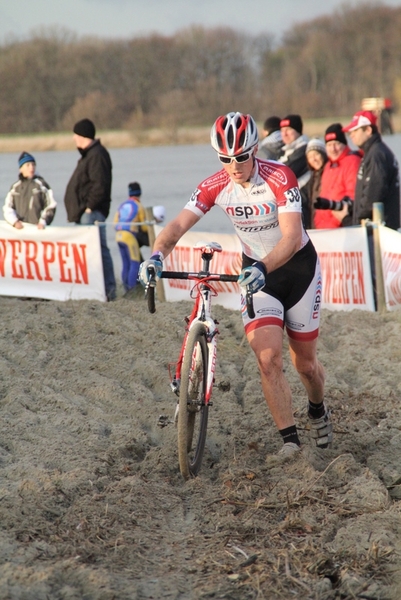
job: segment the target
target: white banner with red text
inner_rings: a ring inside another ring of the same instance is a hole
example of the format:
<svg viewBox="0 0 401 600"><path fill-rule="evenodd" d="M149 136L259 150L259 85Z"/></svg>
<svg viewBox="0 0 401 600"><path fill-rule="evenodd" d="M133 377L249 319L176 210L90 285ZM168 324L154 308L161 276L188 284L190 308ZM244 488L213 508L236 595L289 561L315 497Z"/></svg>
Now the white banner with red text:
<svg viewBox="0 0 401 600"><path fill-rule="evenodd" d="M48 227L40 231L36 225L24 224L23 229L17 230L4 221L0 221L0 295L61 300L95 299L101 301L106 301L102 263L99 231L97 226Z"/></svg>
<svg viewBox="0 0 401 600"><path fill-rule="evenodd" d="M323 286L322 297L322 307L332 310L342 310L349 311L355 309L359 309L371 311L375 310L372 280L368 246L367 231L365 227L350 227L328 230L307 230L309 235L317 251L321 265Z"/></svg>
<svg viewBox="0 0 401 600"><path fill-rule="evenodd" d="M218 242L223 248L222 252L216 252L213 257L210 268L212 273L227 274L239 274L241 270L242 257L241 252L241 246L236 235L230 234L220 234L201 232L187 232L180 240L171 254L167 256L163 264L163 270L177 271L200 272L202 264L201 251L193 248L198 241L213 242ZM231 309L240 309L240 287L237 283L213 282L212 286L218 294L217 303ZM163 279L165 297L167 301L190 300L190 290L194 287L194 282L189 280L169 279ZM155 230L161 230L157 226Z"/></svg>
<svg viewBox="0 0 401 600"><path fill-rule="evenodd" d="M350 310L357 309L375 311L366 228L362 227L331 230L312 230L308 231L318 253L321 262L323 283L322 298L322 306L331 310ZM241 266L241 247L236 234L222 234L199 232L189 232L182 237L173 251L164 261L164 270L197 272L200 268L201 260L199 251L193 248L197 241L214 241L221 244L224 252L215 254L211 266L212 273L240 274ZM219 295L215 302L229 308L236 309L240 307L240 289L238 284L228 283L212 283ZM184 280L173 280L163 279L166 300L171 301L186 300L190 298L189 293L193 286L193 282ZM156 227L156 234L162 228Z"/></svg>
<svg viewBox="0 0 401 600"><path fill-rule="evenodd" d="M386 306L386 310L393 311L401 306L401 234L398 232L380 225L379 230L380 243L384 284Z"/></svg>

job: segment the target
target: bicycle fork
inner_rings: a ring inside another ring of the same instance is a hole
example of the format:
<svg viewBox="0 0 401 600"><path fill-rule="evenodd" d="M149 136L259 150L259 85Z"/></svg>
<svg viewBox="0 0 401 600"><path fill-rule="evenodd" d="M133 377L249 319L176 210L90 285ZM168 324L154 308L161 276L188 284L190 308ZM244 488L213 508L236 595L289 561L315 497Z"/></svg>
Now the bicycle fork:
<svg viewBox="0 0 401 600"><path fill-rule="evenodd" d="M219 333L213 321L212 325L205 322L207 333L207 368L206 377L205 396L200 399L197 395L192 399L194 404L208 404L212 406L210 401L213 387L216 362L217 346L217 334ZM194 351L192 358L192 365L191 374L193 387L195 391L198 389L198 377L204 377L203 373L199 374L199 368L203 368L199 359L201 350L198 346ZM186 344L184 344L183 351L178 364L177 363L175 374L170 384L170 387L174 394L179 397L181 380L181 370L182 362L185 351ZM179 405L177 400L175 412L174 421L177 422Z"/></svg>

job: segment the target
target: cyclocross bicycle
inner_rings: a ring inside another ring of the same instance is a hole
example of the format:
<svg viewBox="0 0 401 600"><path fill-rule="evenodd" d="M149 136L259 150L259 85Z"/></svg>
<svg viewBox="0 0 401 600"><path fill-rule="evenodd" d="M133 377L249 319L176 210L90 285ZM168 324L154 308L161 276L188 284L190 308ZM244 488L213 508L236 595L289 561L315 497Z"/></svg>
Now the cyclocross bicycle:
<svg viewBox="0 0 401 600"><path fill-rule="evenodd" d="M208 412L210 407L216 360L218 330L216 321L211 315L211 305L212 297L217 296L217 292L213 287L213 281L238 282L238 275L216 274L210 272L210 263L215 252L222 252L222 247L217 242L198 242L194 248L201 252L202 268L199 273L164 271L160 274L162 278L191 280L195 282L189 295L194 301L192 313L186 320L185 334L178 360L174 367L174 372L170 374L171 389L178 397L174 421L177 425L179 469L185 479L196 476L200 469L204 452L208 421ZM155 313L155 289L156 281L153 274L145 290L149 312ZM249 318L254 318L252 295L248 289L245 296Z"/></svg>

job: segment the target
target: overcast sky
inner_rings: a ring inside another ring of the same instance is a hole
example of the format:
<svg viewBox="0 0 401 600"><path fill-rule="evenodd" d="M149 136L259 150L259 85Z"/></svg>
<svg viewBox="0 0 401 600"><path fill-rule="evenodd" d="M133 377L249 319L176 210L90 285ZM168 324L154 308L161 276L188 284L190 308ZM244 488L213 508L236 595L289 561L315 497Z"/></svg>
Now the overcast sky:
<svg viewBox="0 0 401 600"><path fill-rule="evenodd" d="M168 35L193 24L200 24L208 28L221 25L255 34L266 32L274 33L278 40L282 33L298 22L302 22L326 14L331 14L345 4L343 0L95 0L0 0L0 43L7 42L11 37L24 38L39 28L57 25L68 29L80 35L93 35L105 38L128 38L152 32L156 32ZM401 0L385 0L384 5L401 6ZM362 4L360 0L347 1L346 6Z"/></svg>

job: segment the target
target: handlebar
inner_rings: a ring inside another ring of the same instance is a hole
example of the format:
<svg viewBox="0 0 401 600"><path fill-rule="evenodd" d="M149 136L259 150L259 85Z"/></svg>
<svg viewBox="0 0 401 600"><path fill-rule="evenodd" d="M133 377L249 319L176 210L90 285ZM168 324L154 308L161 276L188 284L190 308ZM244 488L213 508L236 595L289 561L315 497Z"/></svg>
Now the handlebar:
<svg viewBox="0 0 401 600"><path fill-rule="evenodd" d="M200 280L204 279L208 281L237 282L239 277L238 275L204 273L164 271L161 274L161 278L171 279ZM156 312L155 299L155 293L156 279L154 270L145 289L145 295L149 312L152 314ZM247 286L245 295L247 311L249 318L253 319L255 315L253 304L253 295L248 286Z"/></svg>

